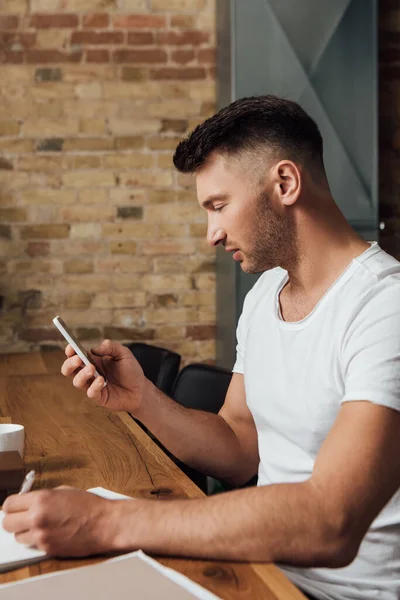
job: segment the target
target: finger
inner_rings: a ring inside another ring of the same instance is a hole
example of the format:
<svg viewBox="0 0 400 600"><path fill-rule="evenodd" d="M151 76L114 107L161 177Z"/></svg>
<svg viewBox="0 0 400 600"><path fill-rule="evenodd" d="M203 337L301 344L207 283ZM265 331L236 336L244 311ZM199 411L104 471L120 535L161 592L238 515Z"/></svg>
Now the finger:
<svg viewBox="0 0 400 600"><path fill-rule="evenodd" d="M102 398L102 393L104 386L104 378L101 376L97 376L87 390L87 396L91 399L98 403L100 403Z"/></svg>
<svg viewBox="0 0 400 600"><path fill-rule="evenodd" d="M17 542L30 547L35 547L35 544L34 535L32 531L23 531L25 532L20 532L16 534L15 535L15 539Z"/></svg>
<svg viewBox="0 0 400 600"><path fill-rule="evenodd" d="M78 388L83 389L87 388L89 382L94 376L95 367L90 364L79 370L79 372L74 376L73 381L73 385Z"/></svg>
<svg viewBox="0 0 400 600"><path fill-rule="evenodd" d="M68 344L65 349L65 353L67 357L71 357L77 354L70 344Z"/></svg>
<svg viewBox="0 0 400 600"><path fill-rule="evenodd" d="M31 492L29 493L19 494L15 494L7 497L3 504L2 508L5 513L11 513L24 511L28 510L31 506L34 499L34 495L39 492Z"/></svg>
<svg viewBox="0 0 400 600"><path fill-rule="evenodd" d="M72 376L76 370L84 365L83 361L81 359L78 355L75 355L65 360L61 367L61 373L65 376Z"/></svg>
<svg viewBox="0 0 400 600"><path fill-rule="evenodd" d="M91 348L91 353L95 356L103 357L104 356L110 356L114 358L118 358L122 356L121 350L124 347L120 344L111 342L109 339L106 339L98 346L92 349Z"/></svg>
<svg viewBox="0 0 400 600"><path fill-rule="evenodd" d="M4 530L10 533L19 533L23 532L28 531L31 524L29 519L28 512L24 511L25 512L14 513L10 513L5 516L2 523Z"/></svg>

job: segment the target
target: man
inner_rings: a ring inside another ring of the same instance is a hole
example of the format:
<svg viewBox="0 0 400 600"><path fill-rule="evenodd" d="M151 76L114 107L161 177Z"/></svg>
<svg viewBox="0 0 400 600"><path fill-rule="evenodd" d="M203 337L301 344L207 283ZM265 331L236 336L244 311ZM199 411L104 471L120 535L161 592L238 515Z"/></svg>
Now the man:
<svg viewBox="0 0 400 600"><path fill-rule="evenodd" d="M173 161L180 171L195 173L199 203L208 213L208 241L212 245L222 244L247 273L264 272L247 297L238 328L237 358L231 384L219 416L186 409L169 399L146 379L130 350L106 340L92 352L109 381L104 389L102 378L93 379L94 367L85 367L69 346L62 372L97 403L111 410L127 410L149 428L173 454L194 468L240 486L258 472L259 487L237 490L209 498L159 503L143 500L112 502L73 488L34 492L6 499L4 526L23 543L34 544L55 555L83 555L111 550L141 549L155 553L221 559L277 562L298 586L318 599L399 599L400 595L400 264L374 244L366 243L351 229L332 198L323 166L321 134L313 120L295 103L270 96L238 100L198 127L177 148Z"/></svg>

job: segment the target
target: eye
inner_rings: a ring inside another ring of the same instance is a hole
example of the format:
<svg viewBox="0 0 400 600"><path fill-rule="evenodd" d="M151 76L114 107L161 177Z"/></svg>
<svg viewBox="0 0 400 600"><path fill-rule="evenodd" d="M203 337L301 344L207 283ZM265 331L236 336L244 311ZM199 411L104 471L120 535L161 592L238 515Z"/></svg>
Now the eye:
<svg viewBox="0 0 400 600"><path fill-rule="evenodd" d="M224 205L220 206L214 206L214 211L217 212L221 212L221 211L224 207Z"/></svg>

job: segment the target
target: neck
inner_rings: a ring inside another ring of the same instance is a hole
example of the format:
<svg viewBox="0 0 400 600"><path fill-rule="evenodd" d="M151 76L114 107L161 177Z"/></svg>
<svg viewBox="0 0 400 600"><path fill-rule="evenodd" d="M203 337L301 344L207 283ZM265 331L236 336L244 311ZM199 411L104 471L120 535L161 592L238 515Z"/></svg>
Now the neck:
<svg viewBox="0 0 400 600"><path fill-rule="evenodd" d="M309 208L305 213L297 217L296 259L292 265L287 265L289 277L288 285L292 294L311 296L319 293L331 285L347 267L352 260L364 252L370 246L349 225L341 212L333 201L323 201L323 211L320 204L317 211Z"/></svg>

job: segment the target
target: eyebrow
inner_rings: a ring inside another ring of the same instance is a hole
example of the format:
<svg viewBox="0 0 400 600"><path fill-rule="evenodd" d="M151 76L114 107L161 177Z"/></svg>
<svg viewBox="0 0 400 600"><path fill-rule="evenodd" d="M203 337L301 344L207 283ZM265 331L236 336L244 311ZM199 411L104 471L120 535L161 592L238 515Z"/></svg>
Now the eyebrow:
<svg viewBox="0 0 400 600"><path fill-rule="evenodd" d="M201 203L202 208L208 208L213 202L223 200L227 200L229 195L222 193L221 194L217 194L209 196L206 200Z"/></svg>

